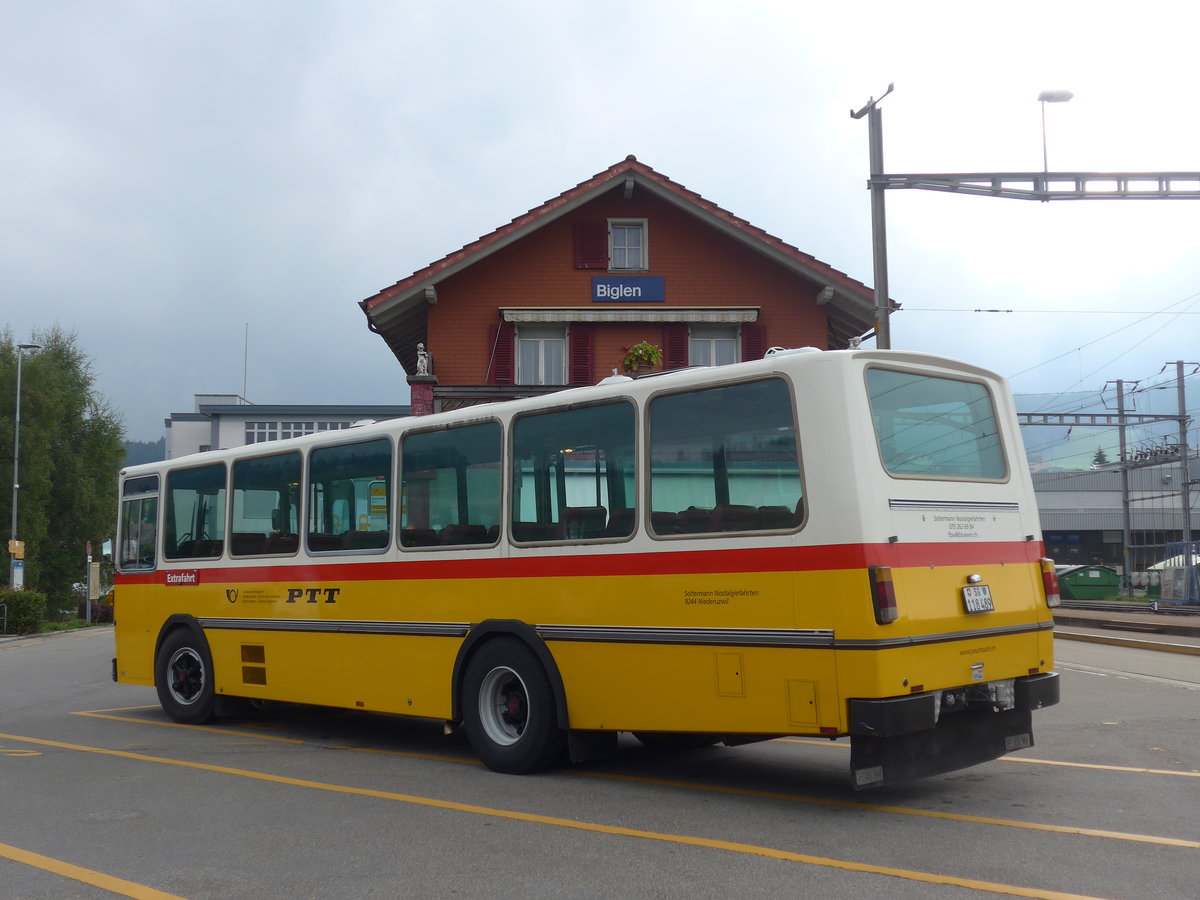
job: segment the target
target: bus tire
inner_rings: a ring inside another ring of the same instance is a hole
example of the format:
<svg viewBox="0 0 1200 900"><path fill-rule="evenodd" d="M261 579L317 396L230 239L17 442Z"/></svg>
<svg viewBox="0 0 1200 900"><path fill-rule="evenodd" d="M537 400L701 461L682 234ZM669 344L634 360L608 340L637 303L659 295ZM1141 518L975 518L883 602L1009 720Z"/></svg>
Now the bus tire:
<svg viewBox="0 0 1200 900"><path fill-rule="evenodd" d="M212 719L215 709L215 697L211 656L204 638L187 628L176 628L164 638L158 652L155 667L155 685L162 708L173 721L185 724L199 724Z"/></svg>
<svg viewBox="0 0 1200 900"><path fill-rule="evenodd" d="M555 699L551 683L535 654L526 644L512 637L498 637L483 644L470 659L465 672L462 701L463 719L470 744L485 765L495 771L511 774L524 774L545 769L555 764L563 755L566 733L557 726Z"/></svg>

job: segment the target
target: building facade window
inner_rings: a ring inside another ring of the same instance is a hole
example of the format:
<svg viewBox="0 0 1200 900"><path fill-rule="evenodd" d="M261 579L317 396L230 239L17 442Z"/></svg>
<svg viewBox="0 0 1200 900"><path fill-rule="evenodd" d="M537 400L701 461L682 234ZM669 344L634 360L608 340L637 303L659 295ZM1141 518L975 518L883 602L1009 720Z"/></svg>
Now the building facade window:
<svg viewBox="0 0 1200 900"><path fill-rule="evenodd" d="M739 341L736 327L722 326L691 326L689 338L689 359L691 365L710 366L729 365L739 361Z"/></svg>
<svg viewBox="0 0 1200 900"><path fill-rule="evenodd" d="M272 441L278 439L278 422L246 421L245 426L245 441L247 445L261 442Z"/></svg>
<svg viewBox="0 0 1200 900"><path fill-rule="evenodd" d="M647 221L643 219L637 220L609 220L609 257L611 270L622 270L645 271L648 267Z"/></svg>
<svg viewBox="0 0 1200 900"><path fill-rule="evenodd" d="M566 327L521 327L517 334L517 383L531 385L555 385L566 384Z"/></svg>
<svg viewBox="0 0 1200 900"><path fill-rule="evenodd" d="M285 439L295 437L303 436L314 432L314 422L290 422L286 421L281 423L280 428L280 438Z"/></svg>
<svg viewBox="0 0 1200 900"><path fill-rule="evenodd" d="M339 430L344 429L349 427L350 423L346 422L317 422L316 424L318 433L323 432Z"/></svg>

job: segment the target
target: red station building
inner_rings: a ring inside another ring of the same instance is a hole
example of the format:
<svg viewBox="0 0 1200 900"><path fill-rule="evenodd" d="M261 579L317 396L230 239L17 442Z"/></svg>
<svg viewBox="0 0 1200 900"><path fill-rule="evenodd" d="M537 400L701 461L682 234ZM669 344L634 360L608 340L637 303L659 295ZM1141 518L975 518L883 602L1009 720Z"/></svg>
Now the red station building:
<svg viewBox="0 0 1200 900"><path fill-rule="evenodd" d="M869 287L745 221L631 156L361 302L371 329L382 336L410 377L413 415L595 383L621 367L628 346L647 341L663 350L662 368L722 364L760 358L769 346L843 348L872 327L875 297Z"/></svg>

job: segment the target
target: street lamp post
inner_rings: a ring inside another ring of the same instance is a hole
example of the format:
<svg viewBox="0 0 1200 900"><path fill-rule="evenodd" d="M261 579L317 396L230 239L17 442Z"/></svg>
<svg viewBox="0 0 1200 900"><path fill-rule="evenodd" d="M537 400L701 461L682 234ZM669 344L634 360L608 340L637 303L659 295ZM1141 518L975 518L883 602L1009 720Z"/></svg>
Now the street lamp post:
<svg viewBox="0 0 1200 900"><path fill-rule="evenodd" d="M1065 90L1042 91L1037 97L1041 105L1041 115L1044 173L1048 173L1048 158L1047 153L1046 130L1045 107L1048 102L1056 103L1069 101L1074 97L1073 92Z"/></svg>
<svg viewBox="0 0 1200 900"><path fill-rule="evenodd" d="M23 559L18 559L17 539L19 485L19 443L22 363L24 351L41 349L41 345L29 343L17 345L16 364L16 387L14 417L13 486L12 493L11 538L9 547L10 559L10 588L16 590L23 587Z"/></svg>

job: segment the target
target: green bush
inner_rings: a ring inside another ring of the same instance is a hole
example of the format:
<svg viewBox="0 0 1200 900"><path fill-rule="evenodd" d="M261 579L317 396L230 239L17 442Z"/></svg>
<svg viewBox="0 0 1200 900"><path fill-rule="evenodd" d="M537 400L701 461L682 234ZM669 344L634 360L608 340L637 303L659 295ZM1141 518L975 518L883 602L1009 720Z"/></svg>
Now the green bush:
<svg viewBox="0 0 1200 900"><path fill-rule="evenodd" d="M45 596L37 591L2 589L0 593L0 603L7 604L7 634L33 634L39 632L44 620L47 606ZM0 624L3 620L3 614L0 612Z"/></svg>

